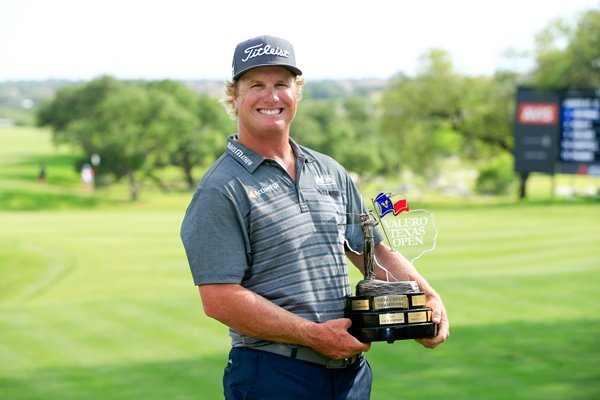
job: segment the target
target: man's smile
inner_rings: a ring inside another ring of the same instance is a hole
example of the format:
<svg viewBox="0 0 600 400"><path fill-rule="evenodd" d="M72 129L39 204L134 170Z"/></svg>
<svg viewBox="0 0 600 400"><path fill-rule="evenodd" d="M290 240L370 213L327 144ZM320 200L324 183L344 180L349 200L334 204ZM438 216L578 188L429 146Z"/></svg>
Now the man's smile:
<svg viewBox="0 0 600 400"><path fill-rule="evenodd" d="M264 115L277 115L282 113L280 112L284 111L280 108L276 109L258 109L258 112Z"/></svg>

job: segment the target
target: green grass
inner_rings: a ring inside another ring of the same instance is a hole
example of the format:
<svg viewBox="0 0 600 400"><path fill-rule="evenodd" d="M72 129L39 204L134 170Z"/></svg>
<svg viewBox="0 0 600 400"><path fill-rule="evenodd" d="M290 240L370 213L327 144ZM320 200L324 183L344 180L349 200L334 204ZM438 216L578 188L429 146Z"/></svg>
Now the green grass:
<svg viewBox="0 0 600 400"><path fill-rule="evenodd" d="M0 399L221 399L221 378L229 345L226 328L204 316L177 233L190 194L143 192L141 203L131 204L123 187L90 194L80 188L77 173L67 162L75 158L67 149L51 147L47 132L34 129L0 129ZM435 213L439 234L437 251L420 259L416 265L443 296L451 318L451 338L436 350L426 350L413 341L374 344L367 356L375 374L372 399L600 399L600 207L596 201L544 199L530 202L491 202L427 205ZM37 161L48 160L49 181L44 186L37 181ZM361 277L353 271L353 284Z"/></svg>

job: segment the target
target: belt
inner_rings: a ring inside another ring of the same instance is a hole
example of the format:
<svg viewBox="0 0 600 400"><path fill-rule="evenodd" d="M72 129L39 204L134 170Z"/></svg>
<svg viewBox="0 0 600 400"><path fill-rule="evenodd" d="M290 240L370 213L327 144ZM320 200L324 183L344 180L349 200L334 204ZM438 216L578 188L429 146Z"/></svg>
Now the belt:
<svg viewBox="0 0 600 400"><path fill-rule="evenodd" d="M283 344L273 343L257 347L250 347L251 349L263 351L299 360L313 363L325 366L328 368L345 368L354 364L362 357L362 353L357 354L349 358L341 359L337 360L331 359L307 347L293 347Z"/></svg>

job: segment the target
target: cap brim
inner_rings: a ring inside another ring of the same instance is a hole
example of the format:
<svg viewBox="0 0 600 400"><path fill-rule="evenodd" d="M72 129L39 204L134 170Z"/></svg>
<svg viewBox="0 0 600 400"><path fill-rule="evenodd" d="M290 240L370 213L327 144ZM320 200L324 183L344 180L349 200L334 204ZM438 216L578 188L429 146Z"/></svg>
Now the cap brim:
<svg viewBox="0 0 600 400"><path fill-rule="evenodd" d="M231 78L235 81L239 79L243 74L253 69L255 69L261 67L281 67L285 68L289 70L296 75L302 75L302 71L296 67L294 66L282 64L264 63L263 64L253 65L250 67L241 71L240 71L235 75Z"/></svg>

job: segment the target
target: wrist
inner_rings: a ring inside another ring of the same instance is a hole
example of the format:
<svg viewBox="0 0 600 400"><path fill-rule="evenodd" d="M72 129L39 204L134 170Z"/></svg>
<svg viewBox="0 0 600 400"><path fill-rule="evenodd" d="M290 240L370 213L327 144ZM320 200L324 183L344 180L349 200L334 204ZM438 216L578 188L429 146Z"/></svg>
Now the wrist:
<svg viewBox="0 0 600 400"><path fill-rule="evenodd" d="M307 347L313 348L315 344L319 338L319 328L320 324L308 320L304 320L299 326L298 339L298 344Z"/></svg>

